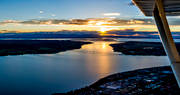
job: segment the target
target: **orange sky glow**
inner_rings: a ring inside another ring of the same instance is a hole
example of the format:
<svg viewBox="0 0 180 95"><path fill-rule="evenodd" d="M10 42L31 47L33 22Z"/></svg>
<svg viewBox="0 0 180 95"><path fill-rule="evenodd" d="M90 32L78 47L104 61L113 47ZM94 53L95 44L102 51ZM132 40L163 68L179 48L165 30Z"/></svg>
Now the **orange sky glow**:
<svg viewBox="0 0 180 95"><path fill-rule="evenodd" d="M0 23L0 31L1 33L14 32L18 32L16 33L23 32L54 32L66 30L69 31L99 31L99 33L105 34L106 32L111 31L119 31L117 30L123 31L123 30L125 31L130 29L131 30L143 32L152 32L157 31L157 27L153 24L148 24L152 22L149 21L145 22L146 21L136 20L130 20L125 22L125 25L123 21L122 24L120 21L105 19L99 19L97 20L90 20L86 21L76 20L71 20L67 23L68 22L62 22L54 24L53 21L50 20L46 21L39 21L40 22L38 23L27 23L25 24L20 21L10 21L12 20L5 21ZM180 25L171 25L171 31L180 31ZM38 22L38 21L34 21L34 22Z"/></svg>

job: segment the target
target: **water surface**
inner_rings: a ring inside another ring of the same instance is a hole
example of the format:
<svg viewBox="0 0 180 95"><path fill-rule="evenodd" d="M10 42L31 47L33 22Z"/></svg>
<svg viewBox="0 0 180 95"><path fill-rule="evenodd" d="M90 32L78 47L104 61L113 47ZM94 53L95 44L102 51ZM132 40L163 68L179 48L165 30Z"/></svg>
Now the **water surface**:
<svg viewBox="0 0 180 95"><path fill-rule="evenodd" d="M47 54L31 55L9 56L0 57L0 95L49 95L56 92L66 92L74 89L83 87L92 83L103 77L107 76L114 73L121 72L138 69L145 68L161 66L168 65L168 61L167 57L163 56L132 56L118 55L121 53L114 53L112 49L109 44L116 42L95 41L93 44L85 45L80 49L63 52L56 54Z"/></svg>

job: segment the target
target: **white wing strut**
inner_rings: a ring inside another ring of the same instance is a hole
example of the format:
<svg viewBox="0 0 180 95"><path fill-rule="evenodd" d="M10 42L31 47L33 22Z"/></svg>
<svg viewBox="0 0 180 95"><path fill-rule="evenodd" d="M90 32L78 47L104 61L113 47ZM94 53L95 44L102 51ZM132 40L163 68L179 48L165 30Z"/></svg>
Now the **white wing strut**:
<svg viewBox="0 0 180 95"><path fill-rule="evenodd" d="M166 15L164 9L162 0L155 0L155 4L153 13L155 21L156 21L157 28L158 28L161 40L163 44L163 46L166 52L167 56L168 56L171 63L171 66L173 70L175 76L179 86L180 88L180 59L179 54L177 50L176 46L172 37L172 34L171 34L167 19L166 20Z"/></svg>

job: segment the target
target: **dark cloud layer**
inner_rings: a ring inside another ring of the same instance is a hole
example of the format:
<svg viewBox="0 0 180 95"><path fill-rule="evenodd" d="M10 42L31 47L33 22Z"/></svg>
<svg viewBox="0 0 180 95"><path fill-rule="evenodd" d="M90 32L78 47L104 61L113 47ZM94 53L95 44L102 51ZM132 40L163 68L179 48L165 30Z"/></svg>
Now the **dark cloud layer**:
<svg viewBox="0 0 180 95"><path fill-rule="evenodd" d="M87 22L91 21L100 22L107 22L107 23L103 25L124 25L139 24L150 25L154 24L152 20L153 19L133 19L127 20L119 19L103 18L90 18L88 19L79 19L63 20L56 19L40 20L34 20L22 21L8 20L1 22L0 23L1 24L14 23L29 24L59 24L74 25L85 25L90 24Z"/></svg>

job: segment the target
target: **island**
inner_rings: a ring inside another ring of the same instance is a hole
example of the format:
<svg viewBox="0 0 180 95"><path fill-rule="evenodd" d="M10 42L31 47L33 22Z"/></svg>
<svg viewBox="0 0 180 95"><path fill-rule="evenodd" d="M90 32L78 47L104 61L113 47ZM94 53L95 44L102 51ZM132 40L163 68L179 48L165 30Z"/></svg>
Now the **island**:
<svg viewBox="0 0 180 95"><path fill-rule="evenodd" d="M133 41L127 41L129 42L124 42L112 44L109 45L113 48L114 52L120 52L125 55L136 55L151 56L164 56L166 55L165 51L161 42L149 42ZM180 51L180 43L176 43L177 50Z"/></svg>
<svg viewBox="0 0 180 95"><path fill-rule="evenodd" d="M89 44L92 42L75 41L67 40L0 40L0 56L16 55L33 54L52 54L64 51L76 49L80 49L82 45Z"/></svg>

